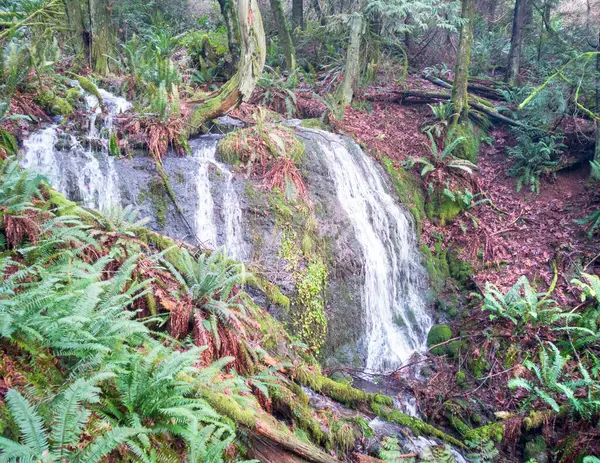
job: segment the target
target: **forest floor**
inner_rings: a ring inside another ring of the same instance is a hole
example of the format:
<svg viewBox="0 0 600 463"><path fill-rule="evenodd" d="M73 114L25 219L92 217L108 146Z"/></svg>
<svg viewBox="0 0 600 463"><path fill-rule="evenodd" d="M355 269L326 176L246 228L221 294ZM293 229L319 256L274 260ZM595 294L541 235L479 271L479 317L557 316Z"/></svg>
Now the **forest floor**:
<svg viewBox="0 0 600 463"><path fill-rule="evenodd" d="M516 180L507 174L510 162L504 153L507 145L514 143L508 130L500 125L491 129L489 145L481 143L476 180L481 197L489 200L458 216L455 222L442 228L424 219L422 241L432 247L438 236L443 236L444 246L460 251L460 256L471 263L474 269L473 283L481 288L489 281L505 291L523 275L538 284L538 290L547 291L556 275L552 263L557 262L558 280L552 297L562 304L571 302L579 296L570 283L578 268L592 274L600 246L596 241L589 240L584 226L575 222L593 211L594 190L586 187L589 170L588 162L584 162L558 172L554 178L543 178L539 194L531 192L526 186L517 194ZM428 140L421 128L432 115L427 105L406 105L395 103L369 103L368 109L361 105L348 108L343 121L334 123L336 130L349 134L376 156L388 157L399 163L409 158L426 155Z"/></svg>

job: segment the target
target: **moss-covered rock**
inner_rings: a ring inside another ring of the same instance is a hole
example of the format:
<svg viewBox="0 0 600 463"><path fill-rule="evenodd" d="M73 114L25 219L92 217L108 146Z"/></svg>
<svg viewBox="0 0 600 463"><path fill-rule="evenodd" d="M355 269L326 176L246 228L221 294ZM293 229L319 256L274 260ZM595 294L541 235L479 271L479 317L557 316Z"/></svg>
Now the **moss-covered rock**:
<svg viewBox="0 0 600 463"><path fill-rule="evenodd" d="M301 126L305 128L312 129L317 129L326 131L330 131L331 129L327 124L320 119L314 118L310 119L303 119L301 123Z"/></svg>
<svg viewBox="0 0 600 463"><path fill-rule="evenodd" d="M427 346L431 348L431 347L449 340L452 339L452 330L448 325L444 324L438 324L431 327L428 333L427 340ZM447 353L447 346L446 345L440 346L431 349L431 353L435 355L443 355Z"/></svg>
<svg viewBox="0 0 600 463"><path fill-rule="evenodd" d="M547 445L542 435L537 435L536 437L526 442L524 452L524 460L529 462L532 460L536 463L548 463L548 450Z"/></svg>
<svg viewBox="0 0 600 463"><path fill-rule="evenodd" d="M40 106L47 112L52 115L61 116L67 116L73 113L73 108L67 99L61 97L50 91L44 91L35 98L35 102Z"/></svg>
<svg viewBox="0 0 600 463"><path fill-rule="evenodd" d="M472 278L474 271L471 265L466 261L460 258L458 252L452 251L447 254L448 267L450 275L461 287L468 288L472 285Z"/></svg>
<svg viewBox="0 0 600 463"><path fill-rule="evenodd" d="M395 166L393 161L388 158L383 158L383 164L394 185L397 194L401 202L409 209L415 220L419 232L421 231L422 221L425 216L425 200L423 187L420 181L416 176L402 168Z"/></svg>
<svg viewBox="0 0 600 463"><path fill-rule="evenodd" d="M452 199L445 195L432 195L427 202L425 209L428 218L434 222L442 226L452 223L458 214L463 211L465 207L463 203Z"/></svg>

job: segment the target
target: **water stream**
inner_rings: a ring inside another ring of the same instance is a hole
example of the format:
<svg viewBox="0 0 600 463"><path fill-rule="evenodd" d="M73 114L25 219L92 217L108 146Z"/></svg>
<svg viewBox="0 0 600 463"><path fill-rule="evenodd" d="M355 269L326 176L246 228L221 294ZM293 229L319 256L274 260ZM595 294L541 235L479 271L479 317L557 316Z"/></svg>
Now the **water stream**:
<svg viewBox="0 0 600 463"><path fill-rule="evenodd" d="M322 151L325 163L335 183L338 199L351 221L362 250L364 261L364 286L362 294L366 325L367 371L378 372L395 368L409 359L414 352L423 349L426 334L432 322L427 310L425 298L427 278L418 250L414 228L410 214L399 205L389 192L389 187L384 182L380 167L353 142L334 134L319 131L315 139Z"/></svg>
<svg viewBox="0 0 600 463"><path fill-rule="evenodd" d="M85 97L87 107L89 124L88 132L84 138L85 147L77 137L65 135L60 127L55 124L35 132L25 141L21 161L23 167L33 168L48 177L49 181L57 190L87 207L99 209L105 209L121 203L118 176L113 158L108 155L108 141L114 125L114 118L130 108L131 104L124 99L100 89L106 111L100 130L97 126L97 118L102 112L96 97L89 95Z"/></svg>
<svg viewBox="0 0 600 463"><path fill-rule="evenodd" d="M202 242L212 247L223 247L228 255L244 262L248 257L248 249L243 237L244 225L240 199L233 183L234 176L228 165L216 161L216 150L220 136L204 136L197 140L197 145L193 150L193 156L198 164L198 171L196 177L196 183L198 198L198 208L196 216L196 234ZM216 206L212 190L214 186L211 180L211 170L215 170L215 175L222 177L221 202ZM223 224L220 228L217 223Z"/></svg>
<svg viewBox="0 0 600 463"><path fill-rule="evenodd" d="M346 215L362 254L362 277L361 306L364 317L364 335L363 340L367 372L376 373L395 368L409 359L414 352L422 350L426 334L432 322L426 308L427 276L421 264L411 216L391 194L381 168L348 138L321 131L300 129L306 138L310 138L328 174L322 181L335 184L334 200ZM54 187L72 199L92 208L105 209L112 205L136 204L141 192L149 183L148 175L155 175L152 165L147 161L145 176L133 172L131 162L125 159L117 160L108 154L108 142L117 116L131 107L126 100L101 90L105 110L103 114L96 97L87 95L89 127L87 133L79 137L64 134L60 126L53 125L35 132L24 142L21 165L34 169L47 176ZM183 166L183 184L179 189L186 215L191 218L193 231L201 242L213 248L223 247L230 256L242 261L248 261L252 251L245 239L247 233L240 184L230 167L215 159L219 136L207 135L191 141L192 158L165 157L165 170L176 176Z"/></svg>

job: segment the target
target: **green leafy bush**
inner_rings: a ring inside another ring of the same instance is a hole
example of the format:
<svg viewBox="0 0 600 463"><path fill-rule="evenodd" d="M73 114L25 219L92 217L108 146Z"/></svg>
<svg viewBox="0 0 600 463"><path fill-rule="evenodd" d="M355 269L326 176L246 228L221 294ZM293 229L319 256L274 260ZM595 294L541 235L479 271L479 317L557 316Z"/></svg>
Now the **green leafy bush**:
<svg viewBox="0 0 600 463"><path fill-rule="evenodd" d="M507 155L513 164L509 169L509 174L517 179L517 191L520 191L524 185L529 186L530 190L539 194L541 176L554 174L559 163L559 158L566 146L561 141L561 137L552 135L546 136L539 138L527 132L519 131L517 137L518 142L516 146L507 148Z"/></svg>

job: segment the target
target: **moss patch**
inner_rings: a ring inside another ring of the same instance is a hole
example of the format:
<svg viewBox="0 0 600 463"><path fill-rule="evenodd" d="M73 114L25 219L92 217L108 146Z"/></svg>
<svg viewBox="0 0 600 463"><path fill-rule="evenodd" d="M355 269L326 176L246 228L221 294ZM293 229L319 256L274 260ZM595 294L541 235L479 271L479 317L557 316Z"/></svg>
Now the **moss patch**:
<svg viewBox="0 0 600 463"><path fill-rule="evenodd" d="M431 327L428 333L427 340L427 346L431 347L436 345L451 340L453 335L452 331L448 325L444 324L439 324ZM432 349L431 353L435 355L443 355L447 353L447 345L442 345L444 346L439 346Z"/></svg>
<svg viewBox="0 0 600 463"><path fill-rule="evenodd" d="M383 164L388 174L392 180L397 194L401 202L407 207L414 217L417 227L420 233L422 227L421 223L425 215L425 201L423 188L416 176L400 167L396 167L390 158L383 158Z"/></svg>

